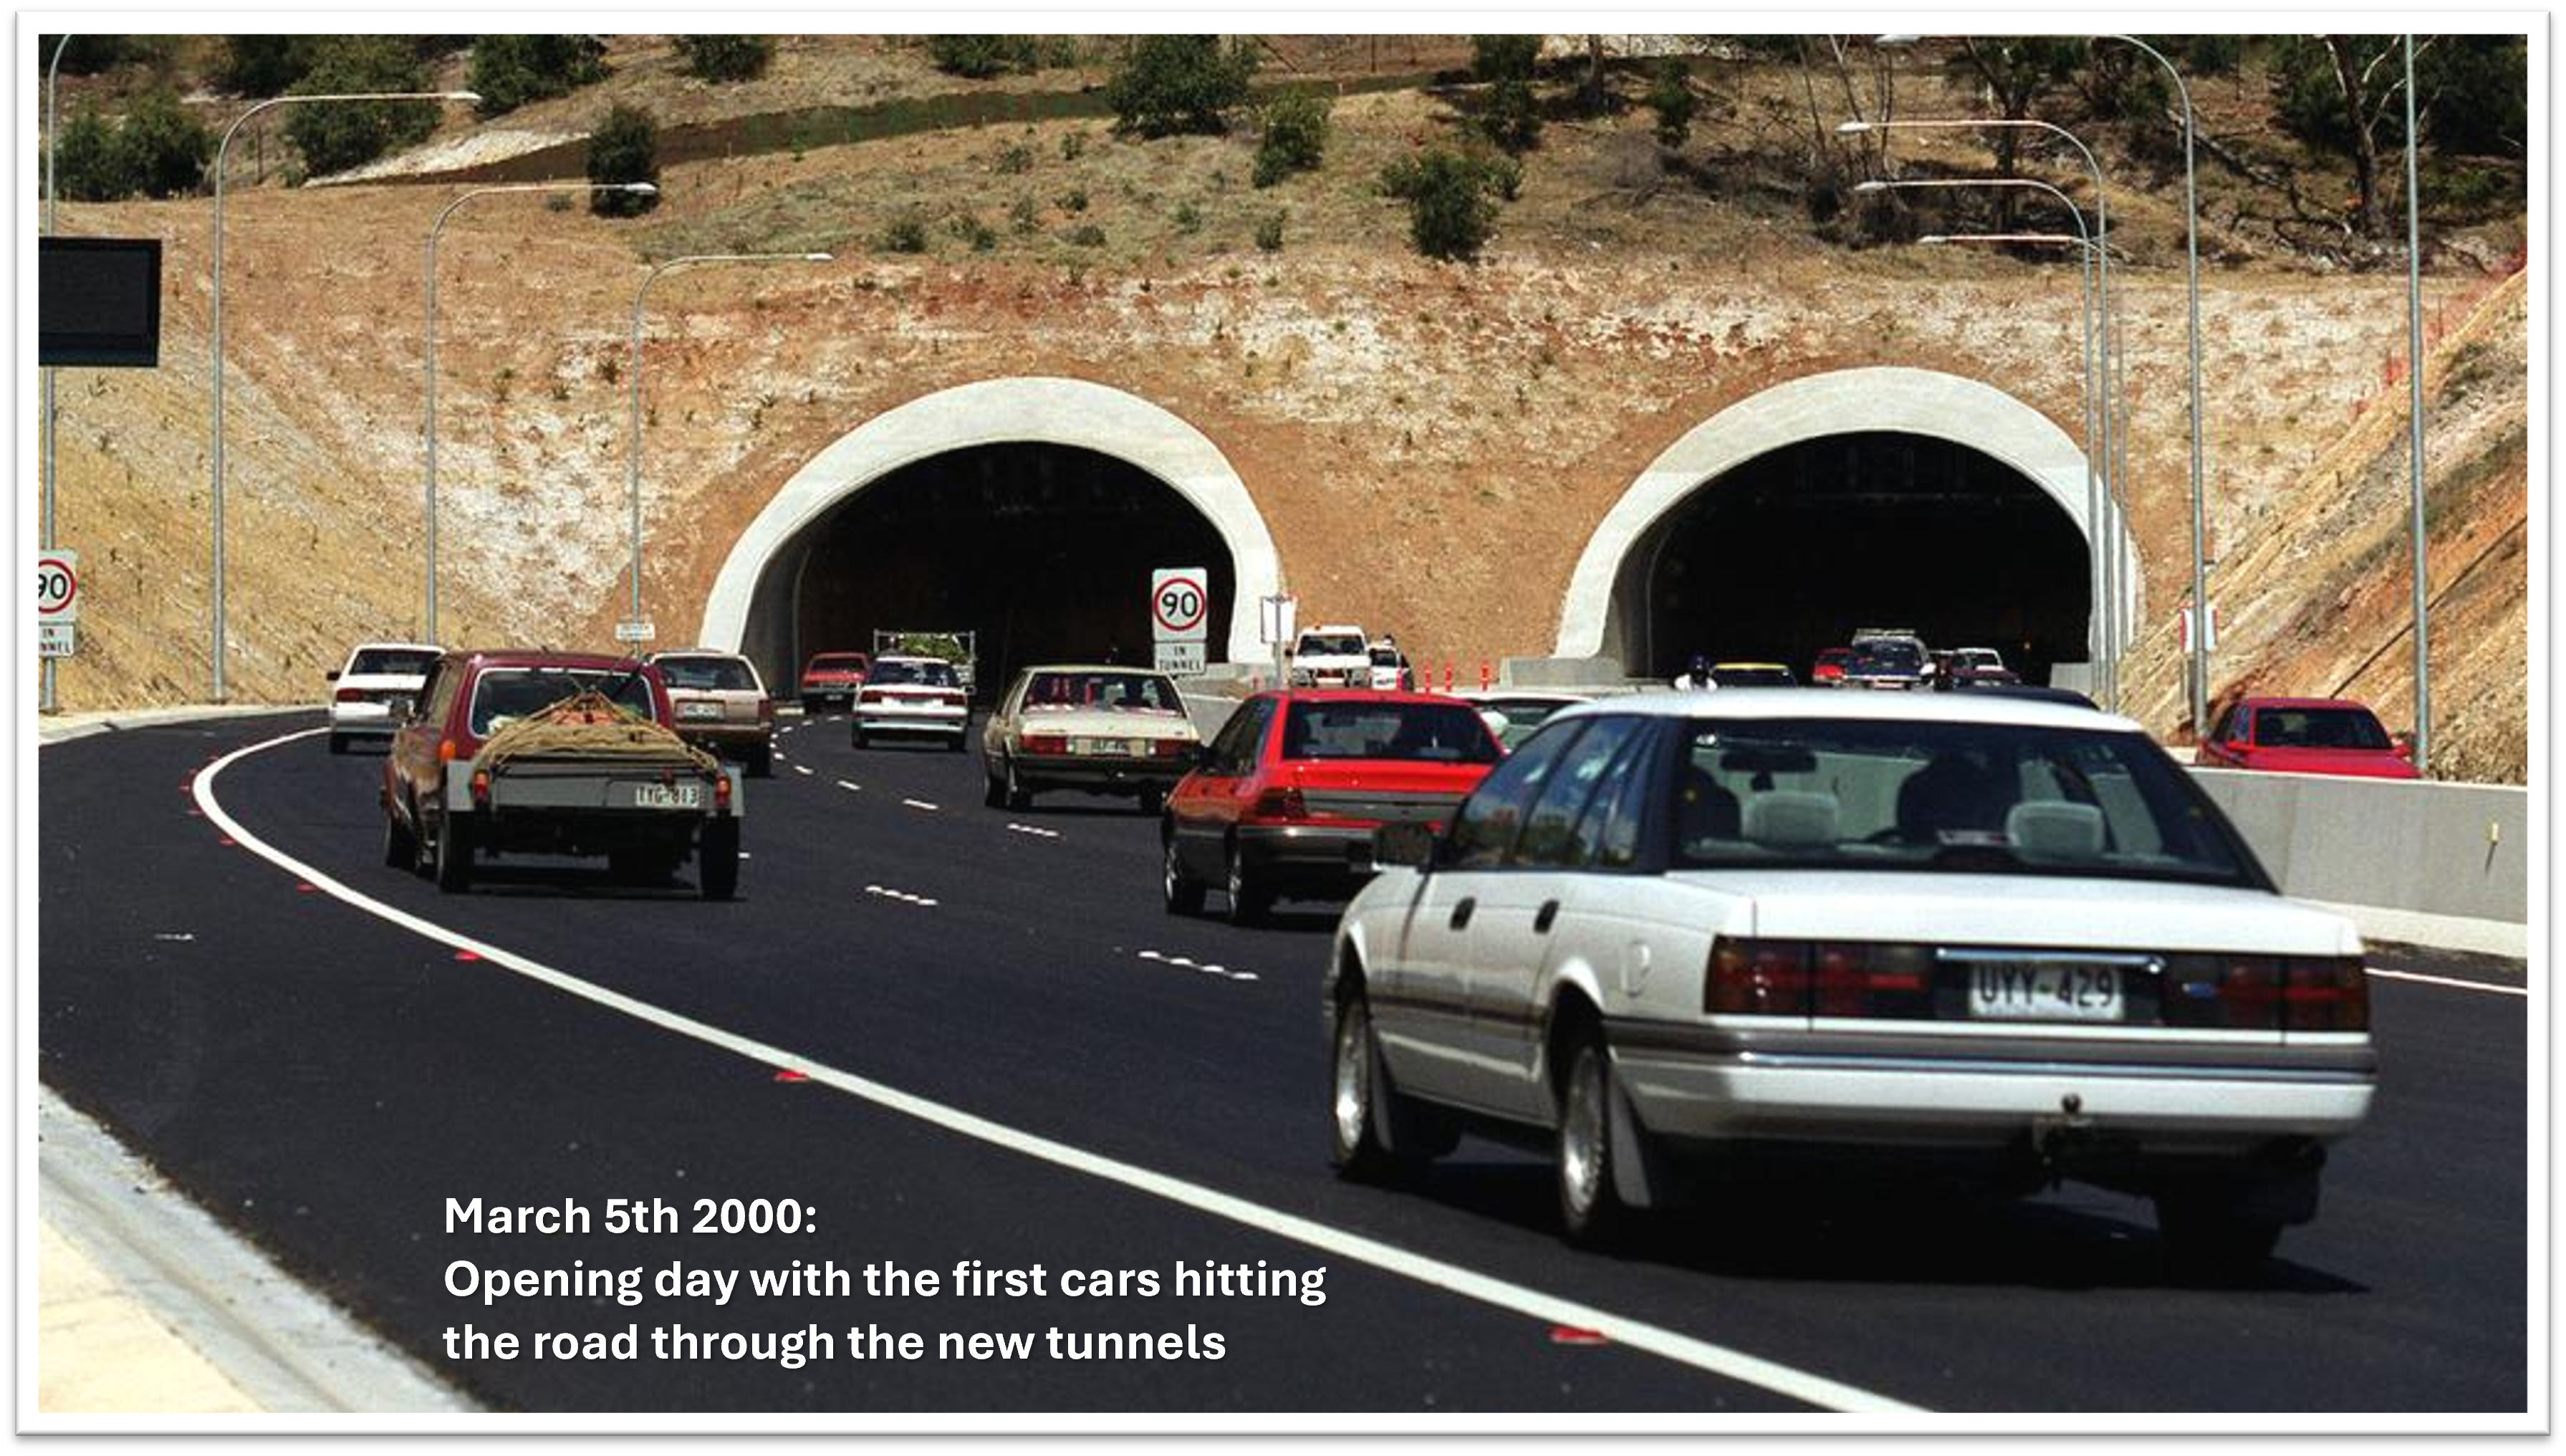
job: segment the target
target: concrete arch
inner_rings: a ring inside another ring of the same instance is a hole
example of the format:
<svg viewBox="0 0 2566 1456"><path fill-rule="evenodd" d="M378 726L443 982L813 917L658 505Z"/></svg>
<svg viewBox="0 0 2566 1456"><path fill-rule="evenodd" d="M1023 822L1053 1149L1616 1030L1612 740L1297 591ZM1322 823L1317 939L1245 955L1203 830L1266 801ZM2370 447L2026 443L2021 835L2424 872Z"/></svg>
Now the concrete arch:
<svg viewBox="0 0 2566 1456"><path fill-rule="evenodd" d="M716 576L697 639L710 646L739 651L762 579L796 538L838 505L899 468L951 451L996 444L1031 443L1079 447L1126 461L1173 490L1211 524L1234 557L1235 585L1227 630L1227 655L1232 662L1261 660L1257 600L1280 592L1280 564L1269 531L1239 476L1216 445L1186 421L1154 403L1108 385L1064 377L1015 377L974 382L937 391L889 410L842 436L795 472L741 534ZM1145 582L1134 584L1135 595L1146 596Z"/></svg>
<svg viewBox="0 0 2566 1456"><path fill-rule="evenodd" d="M1641 473L1592 534L1575 568L1561 615L1555 650L1559 657L1588 659L1611 654L1625 627L1618 591L1633 550L1697 491L1748 460L1803 441L1856 432L1895 432L1932 437L1973 449L2011 468L2037 487L2066 515L2091 548L2096 536L2087 503L2086 458L2075 440L2037 409L1996 387L1960 375L1905 366L1864 366L1798 377L1731 404L1678 438ZM2138 559L2125 529L2106 549L2118 553L2126 621L2139 621ZM2089 640L2099 650L2100 612L2089 625Z"/></svg>

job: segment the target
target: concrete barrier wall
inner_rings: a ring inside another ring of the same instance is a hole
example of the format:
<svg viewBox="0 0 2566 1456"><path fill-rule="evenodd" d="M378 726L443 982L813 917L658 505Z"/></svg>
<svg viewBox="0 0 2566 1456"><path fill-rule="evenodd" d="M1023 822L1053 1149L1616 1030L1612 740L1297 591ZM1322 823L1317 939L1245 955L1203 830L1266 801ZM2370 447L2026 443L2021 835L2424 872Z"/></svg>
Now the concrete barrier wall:
<svg viewBox="0 0 2566 1456"><path fill-rule="evenodd" d="M2200 769L2194 777L2229 817L2287 894L2334 903L2525 925L2530 915L2528 791L2515 787L2366 780L2303 775Z"/></svg>

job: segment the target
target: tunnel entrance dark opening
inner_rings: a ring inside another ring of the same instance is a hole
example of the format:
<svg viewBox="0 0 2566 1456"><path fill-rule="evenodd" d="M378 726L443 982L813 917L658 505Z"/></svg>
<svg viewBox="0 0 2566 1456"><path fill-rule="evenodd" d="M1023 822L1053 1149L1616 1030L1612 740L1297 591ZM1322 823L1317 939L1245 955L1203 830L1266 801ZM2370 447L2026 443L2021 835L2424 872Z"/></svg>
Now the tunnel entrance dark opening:
<svg viewBox="0 0 2566 1456"><path fill-rule="evenodd" d="M1003 443L944 452L884 475L814 523L767 570L794 590L757 593L761 611L770 602L790 615L790 642L753 614L746 645L772 679L791 683L810 654L826 650L873 650L876 630L977 632L977 688L983 700L1002 691L1021 666L1048 661L1152 662L1151 572L1167 566L1207 571L1210 623L1228 621L1236 577L1231 554L1214 525L1179 494L1137 466L1098 451L1043 443ZM1216 628L1206 645L1210 661L1225 660L1225 642Z"/></svg>
<svg viewBox="0 0 2566 1456"><path fill-rule="evenodd" d="M1682 672L1690 656L1786 663L1806 681L1814 655L1866 626L1913 627L1933 647L1994 646L2027 681L2047 682L2054 664L2086 661L2091 601L2088 546L2073 519L2028 478L1986 454L1954 442L1901 432L1857 432L1815 438L1768 452L1705 482L1637 544L1625 561L1620 599L1631 613L1633 669L1661 679Z"/></svg>

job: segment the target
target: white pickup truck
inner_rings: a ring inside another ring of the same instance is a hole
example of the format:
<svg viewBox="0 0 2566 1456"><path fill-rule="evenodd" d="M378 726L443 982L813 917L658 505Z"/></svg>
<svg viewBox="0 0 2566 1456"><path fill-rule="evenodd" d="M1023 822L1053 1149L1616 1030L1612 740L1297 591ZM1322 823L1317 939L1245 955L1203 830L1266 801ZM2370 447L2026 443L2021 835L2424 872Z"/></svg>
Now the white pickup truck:
<svg viewBox="0 0 2566 1456"><path fill-rule="evenodd" d="M1371 686L1372 660L1369 639L1362 626L1347 624L1320 624L1300 631L1291 654L1289 685L1296 687L1345 687L1362 688Z"/></svg>

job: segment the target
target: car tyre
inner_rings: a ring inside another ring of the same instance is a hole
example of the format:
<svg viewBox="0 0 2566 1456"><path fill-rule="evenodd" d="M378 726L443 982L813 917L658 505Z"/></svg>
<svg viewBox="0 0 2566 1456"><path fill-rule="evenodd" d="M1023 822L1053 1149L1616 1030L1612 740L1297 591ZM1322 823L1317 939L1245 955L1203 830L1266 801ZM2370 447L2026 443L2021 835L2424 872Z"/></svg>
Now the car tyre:
<svg viewBox="0 0 2566 1456"><path fill-rule="evenodd" d="M1166 798L1166 790L1157 786L1145 786L1138 795L1139 812L1146 817L1157 817L1163 812Z"/></svg>
<svg viewBox="0 0 2566 1456"><path fill-rule="evenodd" d="M1572 1053L1567 1081L1562 1091L1556 1164L1558 1195L1564 1233L1570 1244L1597 1249L1612 1248L1628 1236L1634 1213L1621 1199L1615 1176L1611 1111L1618 1094L1607 1045L1599 1034L1590 1036Z"/></svg>
<svg viewBox="0 0 2566 1456"><path fill-rule="evenodd" d="M950 753L962 753L966 746L967 733L957 733L950 736L945 743L946 751Z"/></svg>
<svg viewBox="0 0 2566 1456"><path fill-rule="evenodd" d="M761 778L771 778L773 773L773 749L771 743L759 747L748 761L747 770L750 777Z"/></svg>
<svg viewBox="0 0 2566 1456"><path fill-rule="evenodd" d="M432 848L434 882L440 891L454 893L468 890L471 882L473 852L470 821L450 814L442 814Z"/></svg>
<svg viewBox="0 0 2566 1456"><path fill-rule="evenodd" d="M860 724L851 728L851 748L858 750L866 750L869 746L867 735Z"/></svg>
<svg viewBox="0 0 2566 1456"><path fill-rule="evenodd" d="M1228 918L1233 925L1250 926L1263 922L1271 907L1272 895L1247 865L1240 845L1233 839L1229 845L1224 888L1228 904Z"/></svg>
<svg viewBox="0 0 2566 1456"><path fill-rule="evenodd" d="M1340 1176L1351 1181L1402 1181L1415 1177L1431 1159L1456 1147L1459 1129L1430 1109L1400 1092L1390 1079L1372 1025L1367 998L1360 988L1339 1000L1332 1037L1331 1088L1331 1160ZM1386 1127L1392 1134L1387 1142L1381 1134Z"/></svg>
<svg viewBox="0 0 2566 1456"><path fill-rule="evenodd" d="M349 750L349 741L343 734L331 733L328 740L328 752L333 755L345 755Z"/></svg>
<svg viewBox="0 0 2566 1456"><path fill-rule="evenodd" d="M1197 916L1203 912L1207 888L1192 879L1183 867L1181 851L1171 828L1162 837L1162 903L1168 915Z"/></svg>
<svg viewBox="0 0 2566 1456"><path fill-rule="evenodd" d="M1005 803L1004 786L995 765L995 761L984 757L984 807L995 809L1003 808Z"/></svg>
<svg viewBox="0 0 2566 1456"><path fill-rule="evenodd" d="M697 850L699 887L702 899L719 901L732 899L736 895L740 869L740 827L737 819L723 818L707 822L703 827Z"/></svg>
<svg viewBox="0 0 2566 1456"><path fill-rule="evenodd" d="M1030 809L1033 802L1033 792L1025 787L1012 757L1003 761L1002 771L1003 775L1002 796L1004 806L1007 810L1021 813Z"/></svg>
<svg viewBox="0 0 2566 1456"><path fill-rule="evenodd" d="M415 873L418 861L418 848L414 834L395 808L386 804L384 855L385 866Z"/></svg>

